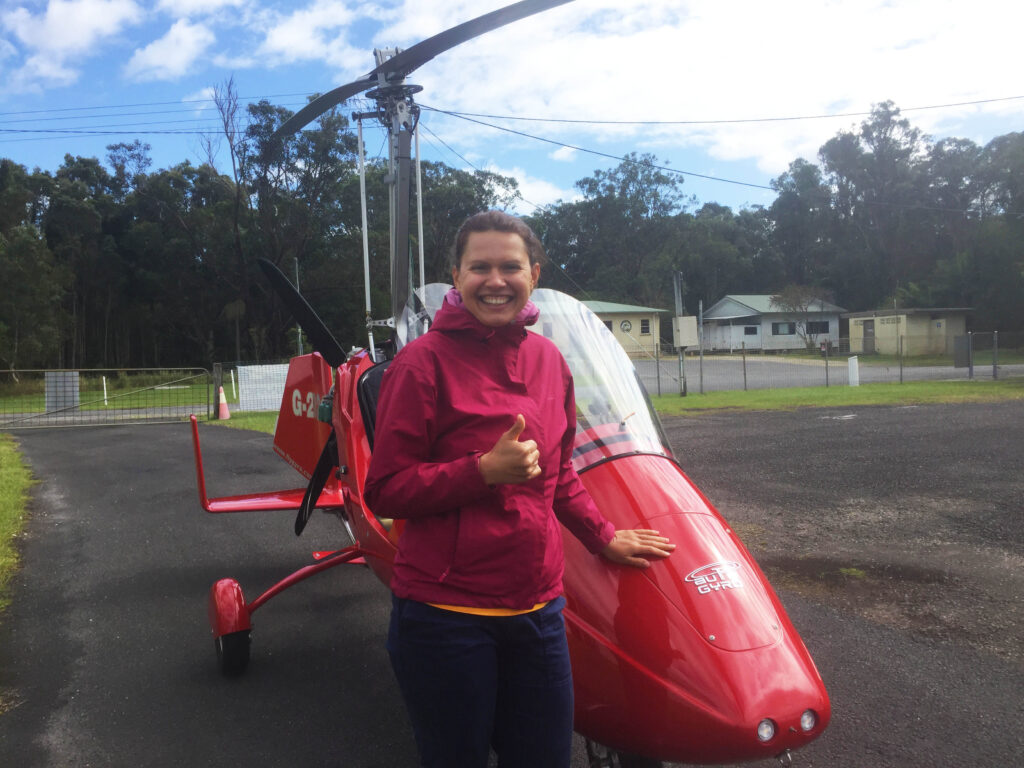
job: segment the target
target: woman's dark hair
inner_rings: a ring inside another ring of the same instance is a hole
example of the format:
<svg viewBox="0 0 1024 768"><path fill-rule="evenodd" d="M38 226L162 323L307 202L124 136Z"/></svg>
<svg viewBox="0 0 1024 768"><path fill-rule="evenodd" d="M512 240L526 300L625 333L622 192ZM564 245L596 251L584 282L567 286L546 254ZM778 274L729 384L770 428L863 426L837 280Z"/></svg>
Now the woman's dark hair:
<svg viewBox="0 0 1024 768"><path fill-rule="evenodd" d="M531 266L542 263L546 257L542 244L529 226L519 218L498 210L490 210L471 215L461 226L456 236L451 261L452 268L459 268L470 234L474 232L496 231L517 234L524 242Z"/></svg>

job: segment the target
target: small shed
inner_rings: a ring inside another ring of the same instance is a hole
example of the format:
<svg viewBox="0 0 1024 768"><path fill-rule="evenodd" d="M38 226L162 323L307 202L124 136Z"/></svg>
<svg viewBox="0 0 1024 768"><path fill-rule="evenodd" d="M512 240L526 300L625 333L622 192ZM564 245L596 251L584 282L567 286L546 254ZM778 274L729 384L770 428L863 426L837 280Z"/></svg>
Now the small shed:
<svg viewBox="0 0 1024 768"><path fill-rule="evenodd" d="M909 308L846 313L842 316L849 320L850 354L881 354L914 356L929 355L952 355L954 351L954 338L966 335L966 320L971 308Z"/></svg>
<svg viewBox="0 0 1024 768"><path fill-rule="evenodd" d="M816 347L823 343L835 348L839 341L839 320L844 308L819 299L814 300L803 310L786 308L777 303L774 295L727 295L704 312L704 349L710 351L721 350L732 351L741 349L768 350L804 349L809 346Z"/></svg>
<svg viewBox="0 0 1024 768"><path fill-rule="evenodd" d="M668 310L602 301L584 301L583 303L601 319L631 357L653 357L657 355L656 348L660 339L660 315Z"/></svg>

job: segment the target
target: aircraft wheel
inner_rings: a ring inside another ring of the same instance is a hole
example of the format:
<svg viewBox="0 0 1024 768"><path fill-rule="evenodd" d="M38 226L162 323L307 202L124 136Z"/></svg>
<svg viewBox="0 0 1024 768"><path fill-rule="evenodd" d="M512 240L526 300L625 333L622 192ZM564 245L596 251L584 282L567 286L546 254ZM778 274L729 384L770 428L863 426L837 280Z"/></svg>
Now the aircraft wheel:
<svg viewBox="0 0 1024 768"><path fill-rule="evenodd" d="M663 768L663 764L661 761L633 754L623 753L617 753L619 768Z"/></svg>
<svg viewBox="0 0 1024 768"><path fill-rule="evenodd" d="M662 761L629 753L615 751L588 739L585 743L590 768L664 768Z"/></svg>
<svg viewBox="0 0 1024 768"><path fill-rule="evenodd" d="M218 666L223 675L230 677L237 676L244 672L249 661L250 653L251 630L243 630L216 637L215 642Z"/></svg>

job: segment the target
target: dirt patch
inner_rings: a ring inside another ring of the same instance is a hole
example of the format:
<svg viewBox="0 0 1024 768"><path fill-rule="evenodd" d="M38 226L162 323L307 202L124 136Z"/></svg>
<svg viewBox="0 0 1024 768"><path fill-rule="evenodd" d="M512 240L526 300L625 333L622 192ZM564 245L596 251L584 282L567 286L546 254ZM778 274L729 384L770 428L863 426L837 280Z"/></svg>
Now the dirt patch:
<svg viewBox="0 0 1024 768"><path fill-rule="evenodd" d="M666 422L667 432L686 472L716 505L750 549L774 586L922 637L963 644L1024 665L1024 513L1024 478L1018 467L1024 451L1024 404L983 405L913 408L858 408L835 420L824 410L808 409L792 413L716 414Z"/></svg>
<svg viewBox="0 0 1024 768"><path fill-rule="evenodd" d="M822 558L796 558L763 556L760 562L773 584L854 612L872 621L907 630L929 637L964 642L972 647L1018 661L1024 660L1014 632L1020 617L1015 617L1017 598L993 599L991 594L978 589L972 578L947 569L932 569L912 566L876 565L854 560L844 562Z"/></svg>
<svg viewBox="0 0 1024 768"><path fill-rule="evenodd" d="M920 536L913 538L896 536L891 525L875 525L875 537L864 532L837 545L833 527L824 525L795 537L779 537L764 529L746 542L774 585L858 614L866 619L931 638L957 642L1024 664L1024 614L1019 596L1024 594L1024 559L1002 549L970 541L953 541ZM801 546L794 552L794 541ZM828 555L815 554L832 550Z"/></svg>
<svg viewBox="0 0 1024 768"><path fill-rule="evenodd" d="M14 689L6 688L0 688L0 716L1 716L21 705L24 701Z"/></svg>

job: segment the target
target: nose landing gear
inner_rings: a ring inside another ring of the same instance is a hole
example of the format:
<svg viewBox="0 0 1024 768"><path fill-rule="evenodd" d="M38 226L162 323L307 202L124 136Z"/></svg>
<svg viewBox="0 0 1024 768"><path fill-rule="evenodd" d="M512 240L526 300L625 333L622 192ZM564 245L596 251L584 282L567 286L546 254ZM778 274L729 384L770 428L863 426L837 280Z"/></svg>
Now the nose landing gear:
<svg viewBox="0 0 1024 768"><path fill-rule="evenodd" d="M663 762L638 755L618 752L590 740L586 740L586 748L589 768L663 768Z"/></svg>

